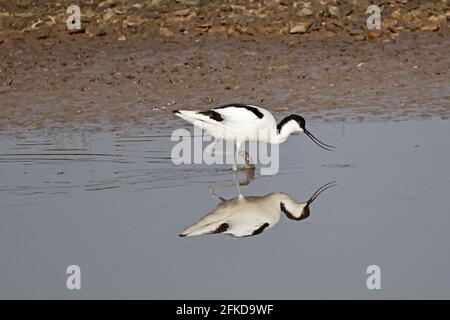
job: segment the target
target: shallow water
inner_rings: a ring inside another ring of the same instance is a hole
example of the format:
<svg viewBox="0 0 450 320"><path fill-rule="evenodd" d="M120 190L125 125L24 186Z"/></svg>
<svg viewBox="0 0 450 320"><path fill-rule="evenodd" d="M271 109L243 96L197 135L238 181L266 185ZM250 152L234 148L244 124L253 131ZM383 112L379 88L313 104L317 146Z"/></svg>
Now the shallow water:
<svg viewBox="0 0 450 320"><path fill-rule="evenodd" d="M129 133L123 132L43 137L34 133L22 138L0 137L0 298L350 298L450 298L450 171L448 167L450 156L450 120L379 123L339 124L312 123L309 129L326 142L340 147L336 152L323 151L302 136L294 136L281 146L280 172L273 176L258 176L241 190L244 196L261 196L274 192L285 192L298 202L305 201L323 184L336 180L340 184L323 192L311 206L311 215L303 221L289 220L283 213L278 224L255 237L235 238L225 235L207 235L190 238L178 238L179 232L216 208L218 201L208 194L208 185L232 180L230 166L174 166L170 159L170 130ZM71 263L81 267L81 290L66 290L66 270ZM381 290L368 290L366 269L370 264L381 267ZM234 186L218 186L215 191L226 200L237 196Z"/></svg>

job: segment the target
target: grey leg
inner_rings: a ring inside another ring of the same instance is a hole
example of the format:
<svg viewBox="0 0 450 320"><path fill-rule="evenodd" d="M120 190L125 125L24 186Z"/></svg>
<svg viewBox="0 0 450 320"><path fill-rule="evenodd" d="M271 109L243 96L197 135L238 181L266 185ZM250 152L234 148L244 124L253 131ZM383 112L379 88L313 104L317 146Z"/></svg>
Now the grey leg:
<svg viewBox="0 0 450 320"><path fill-rule="evenodd" d="M209 187L208 185L208 191L211 196L220 200L225 203L226 199L220 196L215 193L215 189L214 185L210 185Z"/></svg>
<svg viewBox="0 0 450 320"><path fill-rule="evenodd" d="M215 153L215 152L214 148L217 142L217 141L216 137L213 142L207 146L205 150L206 152L211 154L212 155L216 154Z"/></svg>
<svg viewBox="0 0 450 320"><path fill-rule="evenodd" d="M240 186L238 181L237 178L237 171L234 171L232 172L233 176L233 180L237 190L238 194L238 195L240 198L243 197L240 190Z"/></svg>

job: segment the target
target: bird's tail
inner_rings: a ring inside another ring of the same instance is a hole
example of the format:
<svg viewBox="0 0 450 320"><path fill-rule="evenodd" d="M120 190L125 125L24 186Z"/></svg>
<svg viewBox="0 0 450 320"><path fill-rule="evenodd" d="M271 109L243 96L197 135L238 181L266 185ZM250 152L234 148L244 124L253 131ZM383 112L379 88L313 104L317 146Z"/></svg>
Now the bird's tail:
<svg viewBox="0 0 450 320"><path fill-rule="evenodd" d="M201 221L189 227L182 231L179 235L181 237L188 237L201 235L217 233L221 233L225 232L229 228L229 224L218 221L213 223L207 224L206 225L201 223Z"/></svg>
<svg viewBox="0 0 450 320"><path fill-rule="evenodd" d="M204 121L206 117L203 115L198 112L200 111L190 110L174 110L173 113L177 116L185 120L190 123L194 124L194 122L199 121Z"/></svg>

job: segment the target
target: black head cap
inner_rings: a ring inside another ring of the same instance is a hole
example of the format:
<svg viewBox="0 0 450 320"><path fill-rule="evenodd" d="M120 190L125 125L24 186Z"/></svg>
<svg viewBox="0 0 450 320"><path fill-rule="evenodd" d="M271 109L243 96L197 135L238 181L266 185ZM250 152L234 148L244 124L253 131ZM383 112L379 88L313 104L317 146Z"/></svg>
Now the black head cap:
<svg viewBox="0 0 450 320"><path fill-rule="evenodd" d="M299 124L300 128L304 130L305 128L306 121L305 120L302 116L295 114L293 114L281 120L279 124L277 126L278 131L280 131L283 126L288 122L292 120L296 121Z"/></svg>
<svg viewBox="0 0 450 320"><path fill-rule="evenodd" d="M288 210L283 202L280 203L280 208L281 210L289 219L299 221L308 218L310 215L310 211L309 204L308 202L299 216L295 216L293 213Z"/></svg>

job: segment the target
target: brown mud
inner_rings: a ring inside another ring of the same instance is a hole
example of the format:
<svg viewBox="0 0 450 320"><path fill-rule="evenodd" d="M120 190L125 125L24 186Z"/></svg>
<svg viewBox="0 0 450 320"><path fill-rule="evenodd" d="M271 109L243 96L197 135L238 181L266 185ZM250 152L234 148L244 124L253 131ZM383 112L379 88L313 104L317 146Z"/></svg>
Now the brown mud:
<svg viewBox="0 0 450 320"><path fill-rule="evenodd" d="M34 29L46 26L53 31L47 36L37 37L35 30L29 30L33 18L55 13L56 21L62 20L61 7L48 7L47 11L38 6L30 6L25 5L13 7L3 5L2 15L9 24L7 28L4 18L0 44L0 131L7 132L12 128L36 129L72 128L82 125L98 130L111 129L124 125L152 127L165 126L173 119L170 110L184 108L204 109L231 102L256 104L279 113L299 112L308 118L330 121L398 120L421 118L448 118L450 114L450 78L448 72L450 64L450 40L442 19L448 16L446 1L431 1L432 5L406 6L402 1L386 2L387 13L399 19L411 16L420 28L412 32L400 27L387 29L375 37L364 31L363 38L349 31L335 32L320 28L300 35L276 32L239 32L229 32L195 31L201 15L197 13L186 24L170 18L179 2L167 2L168 11L155 18L169 29L170 33L149 34L145 32L147 23L121 38L124 32L116 24L123 26L123 19L129 16L145 16L131 10L135 2L117 2L109 7L99 7L98 1L91 1L92 13L84 33L70 34L59 24L37 24ZM89 32L90 26L99 19L104 19L105 10L115 10L114 19L103 26L108 30L102 37ZM314 10L314 16L326 22L332 18L326 7ZM426 21L435 16L441 18L439 27L425 31ZM357 9L339 19L349 25L349 17L365 19ZM239 19L230 13L220 21L229 25L236 24ZM28 17L22 29L15 27L20 16ZM176 33L173 26L181 24L185 27L183 32ZM289 24L290 15L285 13L283 22ZM186 5L195 11L202 5ZM266 19L267 30L273 23ZM219 11L223 11L222 5L217 4ZM280 1L277 6L287 6Z"/></svg>

